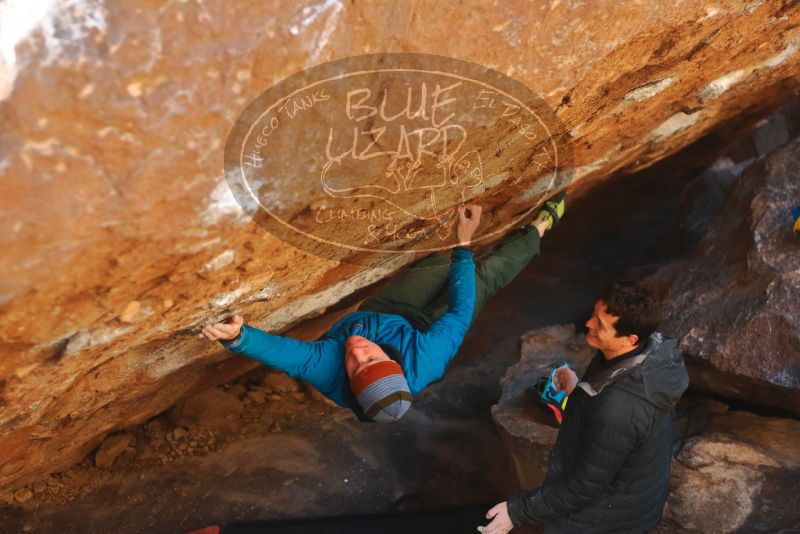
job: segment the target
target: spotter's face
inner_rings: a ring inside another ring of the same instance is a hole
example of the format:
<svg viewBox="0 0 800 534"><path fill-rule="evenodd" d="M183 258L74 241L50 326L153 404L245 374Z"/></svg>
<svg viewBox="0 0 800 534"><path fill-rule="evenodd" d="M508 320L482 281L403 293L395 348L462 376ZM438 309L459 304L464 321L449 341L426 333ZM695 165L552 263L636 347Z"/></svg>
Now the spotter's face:
<svg viewBox="0 0 800 534"><path fill-rule="evenodd" d="M622 353L633 348L637 340L636 336L619 336L617 331L614 326L620 317L612 315L608 312L607 305L603 300L598 300L595 304L593 313L589 319L585 324L588 330L586 337L587 344L592 347L602 351L607 354L611 354Z"/></svg>

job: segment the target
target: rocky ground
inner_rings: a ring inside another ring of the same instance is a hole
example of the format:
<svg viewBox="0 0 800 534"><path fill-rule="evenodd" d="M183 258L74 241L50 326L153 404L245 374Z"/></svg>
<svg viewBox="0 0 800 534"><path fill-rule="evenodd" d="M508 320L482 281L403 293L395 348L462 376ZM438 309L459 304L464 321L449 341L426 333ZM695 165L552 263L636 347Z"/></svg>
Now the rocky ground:
<svg viewBox="0 0 800 534"><path fill-rule="evenodd" d="M182 532L210 524L242 520L375 513L401 508L438 508L474 504L492 505L518 490L516 473L490 417L490 407L501 397L500 378L519 357L519 336L532 329L552 324L582 324L602 285L621 274L649 274L684 250L675 244L676 224L681 212L681 193L699 166L717 149L714 138L648 171L599 186L591 195L571 202L569 216L544 242L542 255L485 308L444 379L417 397L414 408L400 423L384 426L360 424L348 413L327 404L295 382L261 368L226 384L201 392L147 422L112 435L77 466L1 496L0 523L8 532ZM749 141L735 147L735 162L754 155ZM674 177L675 167L688 170L686 176Z"/></svg>
<svg viewBox="0 0 800 534"><path fill-rule="evenodd" d="M233 383L205 390L177 405L168 412L150 420L145 424L133 427L107 437L97 449L77 466L15 491L0 493L0 497L6 504L62 505L111 483L119 483L131 475L144 479L146 473L188 458L202 458L219 451L232 441L247 436L278 433L297 427L301 420L324 416L332 412L332 408L324 402L315 402L301 384L282 374L268 373L262 369L253 372Z"/></svg>

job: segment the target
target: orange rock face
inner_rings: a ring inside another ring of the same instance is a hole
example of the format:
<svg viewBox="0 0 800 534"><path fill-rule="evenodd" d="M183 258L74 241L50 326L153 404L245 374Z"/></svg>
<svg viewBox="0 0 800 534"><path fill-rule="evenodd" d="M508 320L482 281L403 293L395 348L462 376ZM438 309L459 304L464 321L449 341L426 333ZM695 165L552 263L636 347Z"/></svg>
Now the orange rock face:
<svg viewBox="0 0 800 534"><path fill-rule="evenodd" d="M15 487L71 465L99 444L109 432L145 420L195 390L235 375L252 365L197 337L198 325L238 311L255 325L278 332L319 313L355 290L383 278L411 258L395 257L370 266L317 256L274 237L246 216L231 194L223 175L224 142L237 117L255 97L283 78L326 61L375 52L422 52L461 59L489 67L527 86L550 105L575 150L568 172L573 188L649 165L714 129L725 129L736 116L757 116L777 106L800 86L800 6L790 1L679 1L578 3L555 0L447 3L432 0L403 2L279 1L126 3L98 0L29 3L9 0L2 5L3 35L0 39L0 221L4 230L0 236L0 487ZM496 210L491 229L548 193L548 185L513 158L522 154L509 152L512 180L498 181L469 198ZM489 125L483 135L505 139ZM293 195L302 209L304 190Z"/></svg>

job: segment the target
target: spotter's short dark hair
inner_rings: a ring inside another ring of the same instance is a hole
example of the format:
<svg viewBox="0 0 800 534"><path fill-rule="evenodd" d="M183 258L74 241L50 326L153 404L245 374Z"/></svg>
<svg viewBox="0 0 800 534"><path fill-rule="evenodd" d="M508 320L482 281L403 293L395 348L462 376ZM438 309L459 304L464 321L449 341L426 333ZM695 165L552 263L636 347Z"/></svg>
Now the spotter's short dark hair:
<svg viewBox="0 0 800 534"><path fill-rule="evenodd" d="M636 335L641 343L645 343L652 333L656 331L661 319L661 304L654 291L642 282L619 281L610 285L604 290L601 298L606 304L608 313L620 318L614 325L618 336Z"/></svg>

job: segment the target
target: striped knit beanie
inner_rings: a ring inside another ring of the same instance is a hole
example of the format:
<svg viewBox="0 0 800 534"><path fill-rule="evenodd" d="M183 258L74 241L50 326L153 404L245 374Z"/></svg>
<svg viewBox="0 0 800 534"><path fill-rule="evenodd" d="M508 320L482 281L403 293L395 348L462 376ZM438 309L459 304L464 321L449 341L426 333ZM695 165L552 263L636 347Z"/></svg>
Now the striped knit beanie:
<svg viewBox="0 0 800 534"><path fill-rule="evenodd" d="M350 381L350 385L356 397L366 416L374 421L380 423L398 421L410 407L412 398L408 384L399 364L394 361L389 360L375 363L353 376Z"/></svg>

